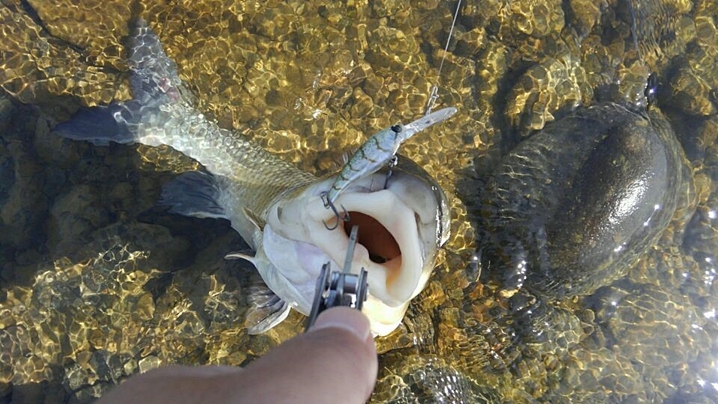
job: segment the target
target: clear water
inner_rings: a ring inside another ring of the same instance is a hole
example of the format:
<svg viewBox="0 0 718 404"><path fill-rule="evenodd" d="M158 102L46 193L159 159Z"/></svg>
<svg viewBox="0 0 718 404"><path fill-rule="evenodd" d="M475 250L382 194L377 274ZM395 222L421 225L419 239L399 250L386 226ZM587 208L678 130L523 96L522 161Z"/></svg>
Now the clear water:
<svg viewBox="0 0 718 404"><path fill-rule="evenodd" d="M426 290L414 301L400 330L376 342L383 353L374 402L710 402L718 400L715 269L717 200L716 191L716 54L716 2L644 1L628 7L626 2L495 1L469 2L463 6L441 77L437 73L454 8L453 2L359 1L329 3L297 1L169 3L5 1L0 8L0 221L0 398L13 402L52 400L89 401L132 374L167 363L243 365L301 330L303 319L296 315L266 335L248 337L242 323L246 308L245 293L254 280L251 269L222 259L226 252L247 248L226 222L178 217L155 205L163 184L179 172L198 165L170 149L129 146L98 147L61 140L49 130L79 107L129 98L122 40L133 12L150 22L196 95L201 111L305 170L321 174L335 169L334 161L379 128L421 115L432 84L439 84L440 106L457 105L460 113L442 128L417 135L401 151L427 169L448 193L452 211L452 236ZM478 276L466 261L475 251L476 224L467 215L467 195L484 183L483 174L522 137L576 106L606 100L639 103L650 71L660 76L659 107L666 112L686 154L692 186L683 192L680 208L658 242L618 281L590 295L537 306L535 316L549 326L521 335L497 284Z"/></svg>

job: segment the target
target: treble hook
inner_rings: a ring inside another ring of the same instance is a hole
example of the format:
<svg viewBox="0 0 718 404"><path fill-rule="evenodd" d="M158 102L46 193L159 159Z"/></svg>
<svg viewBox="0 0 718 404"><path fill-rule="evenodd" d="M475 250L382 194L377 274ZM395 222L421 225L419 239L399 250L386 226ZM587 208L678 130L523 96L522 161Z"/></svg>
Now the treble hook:
<svg viewBox="0 0 718 404"><path fill-rule="evenodd" d="M341 220L345 222L350 221L350 217L349 213L343 205L341 206L343 210L344 216L342 217L338 211L336 207L328 198L328 192L322 192L320 195L323 202L325 208L330 208L333 212L337 220L335 226L329 227L323 219L323 224L327 230L331 231L337 228Z"/></svg>
<svg viewBox="0 0 718 404"><path fill-rule="evenodd" d="M384 189L388 189L388 183L393 173L393 168L397 166L398 162L398 158L395 154L391 159L387 165L388 169L386 174L385 177Z"/></svg>

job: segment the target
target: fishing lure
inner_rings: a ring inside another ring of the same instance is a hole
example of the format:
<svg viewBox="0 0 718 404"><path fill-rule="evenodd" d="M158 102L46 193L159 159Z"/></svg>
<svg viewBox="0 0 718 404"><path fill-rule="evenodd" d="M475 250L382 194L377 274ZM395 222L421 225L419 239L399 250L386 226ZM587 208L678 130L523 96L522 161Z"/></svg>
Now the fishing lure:
<svg viewBox="0 0 718 404"><path fill-rule="evenodd" d="M346 221L350 220L348 212L342 207L344 214L342 218L334 203L339 196L351 183L375 173L396 159L395 155L402 143L410 138L415 134L437 123L443 122L455 114L457 110L452 106L426 115L406 125L394 125L373 135L358 149L344 166L329 190L321 193L321 197L325 207L332 210L337 218L337 225L330 227L324 223L327 230L334 230L338 225L340 220Z"/></svg>

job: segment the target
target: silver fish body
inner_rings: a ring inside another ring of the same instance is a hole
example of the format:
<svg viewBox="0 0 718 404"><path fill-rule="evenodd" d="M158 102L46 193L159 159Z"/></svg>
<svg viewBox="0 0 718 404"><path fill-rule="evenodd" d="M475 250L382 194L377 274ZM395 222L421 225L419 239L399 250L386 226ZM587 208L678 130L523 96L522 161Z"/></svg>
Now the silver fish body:
<svg viewBox="0 0 718 404"><path fill-rule="evenodd" d="M163 190L163 200L176 212L188 216L226 218L256 253L253 257L240 254L230 254L251 261L270 290L266 290L249 300L258 304L248 327L250 333L264 332L283 320L292 307L306 315L310 312L316 280L323 264L329 260L334 268L341 268L348 245L348 231L354 223L359 225L359 238L351 268L357 272L363 267L368 271L369 297L362 311L369 317L374 335L385 335L395 329L401 321L411 299L423 289L434 267L436 254L448 237L449 214L445 195L425 171L406 159L396 168L389 186L384 190L381 172L365 174L347 184L335 200L350 212L352 219L345 224L345 231L327 231L322 222L332 219L333 213L322 206L321 195L338 179L337 175L320 178L300 170L208 119L194 108L192 95L178 77L175 63L167 57L157 37L143 21L136 21L130 40L130 57L132 100L78 112L72 121L56 126L55 131L65 137L102 144L110 142L141 143L154 146L165 144L199 161L208 173L198 171L182 174Z"/></svg>

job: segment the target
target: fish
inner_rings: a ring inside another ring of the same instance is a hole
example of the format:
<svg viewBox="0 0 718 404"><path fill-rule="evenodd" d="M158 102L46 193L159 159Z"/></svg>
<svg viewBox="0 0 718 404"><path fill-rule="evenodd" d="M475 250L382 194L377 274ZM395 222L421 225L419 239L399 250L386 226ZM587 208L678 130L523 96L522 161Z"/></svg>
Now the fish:
<svg viewBox="0 0 718 404"><path fill-rule="evenodd" d="M446 196L434 179L410 159L402 158L392 170L392 181L385 186L385 169L354 178L345 185L335 200L351 213L351 219L344 224L344 231L327 231L323 223L335 215L321 203L321 195L340 178L337 173L319 177L299 169L232 131L221 127L194 107L195 96L178 76L176 63L166 55L158 37L143 19L131 21L128 42L131 99L78 110L71 119L52 129L60 136L101 146L112 142L124 144L139 143L151 146L167 145L201 163L203 170L184 172L163 188L160 203L170 206L170 212L195 217L227 219L255 253L230 253L227 258L244 258L256 268L263 281L247 288L250 306L244 323L249 334L260 334L281 323L293 308L306 316L310 313L317 279L324 264L328 262L335 268L341 268L349 245L349 231L353 225L359 225L359 238L351 264L352 272L367 269L369 294L362 311L369 319L374 336L386 336L400 325L411 300L422 291L436 264L437 254L448 239L450 216Z"/></svg>

